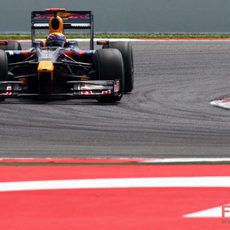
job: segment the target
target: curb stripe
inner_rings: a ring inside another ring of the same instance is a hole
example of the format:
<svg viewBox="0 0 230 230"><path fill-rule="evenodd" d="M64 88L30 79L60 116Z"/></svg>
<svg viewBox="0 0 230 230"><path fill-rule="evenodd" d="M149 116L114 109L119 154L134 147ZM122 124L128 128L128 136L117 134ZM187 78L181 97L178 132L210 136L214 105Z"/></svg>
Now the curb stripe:
<svg viewBox="0 0 230 230"><path fill-rule="evenodd" d="M230 176L214 177L176 177L172 178L168 177L162 178L125 178L119 179L115 178L107 179L91 179L61 180L39 181L15 182L0 182L0 192L24 191L39 190L49 190L72 189L95 189L134 188L191 188L189 187L196 188L230 188Z"/></svg>
<svg viewBox="0 0 230 230"><path fill-rule="evenodd" d="M143 162L143 160L142 159L130 158L0 158L0 163L134 163Z"/></svg>
<svg viewBox="0 0 230 230"><path fill-rule="evenodd" d="M213 163L226 162L230 162L230 158L167 158L163 159L148 159L144 160L144 163Z"/></svg>
<svg viewBox="0 0 230 230"><path fill-rule="evenodd" d="M160 163L225 163L230 162L230 158L0 158L0 163L147 163L157 164Z"/></svg>

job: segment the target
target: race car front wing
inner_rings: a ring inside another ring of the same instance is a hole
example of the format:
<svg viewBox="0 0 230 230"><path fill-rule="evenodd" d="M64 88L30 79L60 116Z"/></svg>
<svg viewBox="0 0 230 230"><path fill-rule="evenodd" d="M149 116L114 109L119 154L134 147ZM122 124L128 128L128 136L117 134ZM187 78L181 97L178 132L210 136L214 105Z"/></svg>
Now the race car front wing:
<svg viewBox="0 0 230 230"><path fill-rule="evenodd" d="M28 93L28 87L24 82L20 81L4 81L0 82L0 99L6 98L29 97L34 97L45 96L49 98L53 98L63 96L63 97L80 98L93 98L113 96L118 95L120 91L120 80L94 80L90 81L67 81L66 84L70 85L70 91L68 92L63 92L59 93L51 92L51 93L47 95L43 95L39 93L36 92L32 93Z"/></svg>

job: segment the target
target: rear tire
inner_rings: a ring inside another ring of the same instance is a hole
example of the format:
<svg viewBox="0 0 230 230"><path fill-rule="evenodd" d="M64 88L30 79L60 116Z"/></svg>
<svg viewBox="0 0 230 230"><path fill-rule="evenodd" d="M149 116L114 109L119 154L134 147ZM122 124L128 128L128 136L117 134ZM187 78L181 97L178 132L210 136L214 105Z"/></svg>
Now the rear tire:
<svg viewBox="0 0 230 230"><path fill-rule="evenodd" d="M22 50L21 44L19 42L15 41L8 41L8 44L4 46L0 46L0 49L3 50Z"/></svg>
<svg viewBox="0 0 230 230"><path fill-rule="evenodd" d="M5 52L6 51L0 50L0 81L7 81L8 79L8 61L7 56ZM6 99L2 97L2 98L0 97L0 102L5 100Z"/></svg>
<svg viewBox="0 0 230 230"><path fill-rule="evenodd" d="M0 50L0 81L7 81L8 79L8 61L7 56L5 52L6 51Z"/></svg>
<svg viewBox="0 0 230 230"><path fill-rule="evenodd" d="M133 51L130 42L111 42L110 41L109 46L104 46L105 49L107 47L110 48L118 49L121 53L123 58L125 74L125 81L124 92L127 93L131 92L133 90L134 84L134 72L133 55Z"/></svg>
<svg viewBox="0 0 230 230"><path fill-rule="evenodd" d="M99 49L94 53L93 60L96 71L96 78L99 80L120 80L120 90L117 95L110 96L106 97L98 98L98 101L102 103L113 103L121 100L124 90L124 66L122 56L120 52L116 49Z"/></svg>

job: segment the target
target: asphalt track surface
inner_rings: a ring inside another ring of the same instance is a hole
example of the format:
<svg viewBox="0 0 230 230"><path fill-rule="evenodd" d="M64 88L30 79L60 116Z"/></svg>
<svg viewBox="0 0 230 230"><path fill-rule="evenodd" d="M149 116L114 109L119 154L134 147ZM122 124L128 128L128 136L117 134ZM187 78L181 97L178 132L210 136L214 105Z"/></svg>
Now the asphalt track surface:
<svg viewBox="0 0 230 230"><path fill-rule="evenodd" d="M230 153L230 111L211 106L209 102L224 95L230 94L230 41L173 41L151 42L133 42L135 67L135 88L133 92L124 96L121 102L115 105L102 105L93 100L89 101L83 100L63 100L46 102L26 100L7 100L0 104L0 157L158 157L228 157Z"/></svg>

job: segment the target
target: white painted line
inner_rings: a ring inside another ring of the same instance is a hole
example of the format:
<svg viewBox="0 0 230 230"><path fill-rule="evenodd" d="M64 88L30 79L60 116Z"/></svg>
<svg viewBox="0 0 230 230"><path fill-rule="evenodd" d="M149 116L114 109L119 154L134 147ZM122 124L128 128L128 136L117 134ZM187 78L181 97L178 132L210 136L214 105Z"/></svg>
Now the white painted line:
<svg viewBox="0 0 230 230"><path fill-rule="evenodd" d="M163 163L210 163L219 163L230 162L230 158L158 158L160 159L154 158L0 158L0 162L6 163L9 162L13 163L24 162L32 163L35 162L54 162L59 163L64 162L69 163L73 162L74 163L83 163L81 162L90 163L97 163L102 162L100 163L105 163L110 162L108 163L117 162L122 163L122 162L126 163L130 162L131 163Z"/></svg>
<svg viewBox="0 0 230 230"><path fill-rule="evenodd" d="M230 205L228 204L229 205L225 205L212 208L207 209L192 213L184 215L185 218L223 218L223 216L224 214L227 219L227 215L229 219L230 209ZM227 208L224 208L225 207Z"/></svg>
<svg viewBox="0 0 230 230"><path fill-rule="evenodd" d="M224 162L230 162L230 158L167 158L163 159L147 159L142 162L147 163L195 163L200 162L198 163L207 162L213 163Z"/></svg>
<svg viewBox="0 0 230 230"><path fill-rule="evenodd" d="M220 206L221 207L211 208L206 210L200 211L185 215L184 217L187 218L218 218L222 217L222 207Z"/></svg>
<svg viewBox="0 0 230 230"><path fill-rule="evenodd" d="M0 192L22 191L41 190L49 190L72 189L90 189L129 188L179 188L177 187L186 188L208 188L212 187L219 188L230 188L230 176L222 176L218 177L176 177L154 178L125 178L117 179L119 178L103 179L87 179L65 180L36 181L12 182L0 182Z"/></svg>
<svg viewBox="0 0 230 230"><path fill-rule="evenodd" d="M223 100L213 100L215 101L211 101L210 104L214 106L226 109L230 109L230 101L228 100L229 101Z"/></svg>

